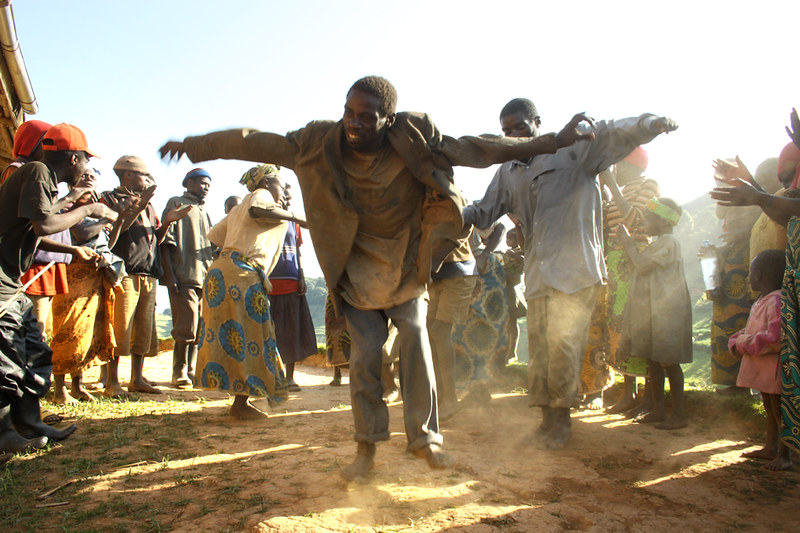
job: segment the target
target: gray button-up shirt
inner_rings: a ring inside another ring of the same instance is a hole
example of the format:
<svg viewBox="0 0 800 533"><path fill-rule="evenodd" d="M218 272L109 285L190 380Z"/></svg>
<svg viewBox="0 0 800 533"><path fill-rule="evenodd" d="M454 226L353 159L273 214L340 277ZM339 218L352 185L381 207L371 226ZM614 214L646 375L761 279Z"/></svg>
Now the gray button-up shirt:
<svg viewBox="0 0 800 533"><path fill-rule="evenodd" d="M593 141L580 141L555 153L535 156L528 164L518 161L504 162L496 173L483 198L463 210L464 221L485 229L507 212L520 218L525 238L525 295L527 299L547 295L553 290L572 293L606 280L606 270L603 254L602 221L602 206L599 186L596 177L599 172L625 157L637 146L651 141L658 133L650 130L656 115L645 114L639 117L597 122Z"/></svg>

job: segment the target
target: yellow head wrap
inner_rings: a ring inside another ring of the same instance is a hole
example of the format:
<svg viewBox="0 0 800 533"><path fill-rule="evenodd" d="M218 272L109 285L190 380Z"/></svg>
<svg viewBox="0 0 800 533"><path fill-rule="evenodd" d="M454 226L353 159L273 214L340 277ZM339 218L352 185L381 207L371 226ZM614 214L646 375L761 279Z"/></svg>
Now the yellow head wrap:
<svg viewBox="0 0 800 533"><path fill-rule="evenodd" d="M245 172L240 180L241 184L245 185L250 192L254 191L262 180L268 178L280 178L280 168L278 165L270 164L263 164L252 168Z"/></svg>

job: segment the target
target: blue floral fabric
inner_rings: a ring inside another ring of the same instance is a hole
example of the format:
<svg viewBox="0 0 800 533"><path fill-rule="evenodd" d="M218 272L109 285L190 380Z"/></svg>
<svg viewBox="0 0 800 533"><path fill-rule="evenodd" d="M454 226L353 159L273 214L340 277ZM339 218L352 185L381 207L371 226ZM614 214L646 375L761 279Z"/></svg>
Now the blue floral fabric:
<svg viewBox="0 0 800 533"><path fill-rule="evenodd" d="M263 271L248 264L245 258L238 254L224 252L211 266L203 291L203 305L204 313L197 366L200 386L206 389L227 391L233 394L266 397L270 403L281 402L287 395L287 386L284 372L275 340L275 331L269 308L268 283Z"/></svg>

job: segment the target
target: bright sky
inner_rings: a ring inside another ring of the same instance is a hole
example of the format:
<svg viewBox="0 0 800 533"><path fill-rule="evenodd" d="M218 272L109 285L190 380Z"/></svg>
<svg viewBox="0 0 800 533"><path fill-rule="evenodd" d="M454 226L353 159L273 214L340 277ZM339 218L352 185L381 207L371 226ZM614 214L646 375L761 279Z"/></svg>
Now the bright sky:
<svg viewBox="0 0 800 533"><path fill-rule="evenodd" d="M784 130L792 107L800 105L797 47L800 6L799 1L581 1L562 2L502 1L347 1L168 0L108 1L19 0L12 4L20 43L40 109L35 119L76 124L86 132L91 147L103 157L94 163L103 173L100 188L109 190L118 184L111 168L119 156L130 153L145 158L160 187L153 202L159 213L169 197L182 194L181 179L194 165L187 160L167 166L160 162L156 151L166 140L240 125L282 133L299 128L314 119L340 119L348 86L365 74L386 76L399 90L398 110L427 111L445 134L456 136L499 132L498 111L512 97L528 97L536 103L546 131L558 131L576 112L585 111L597 119L621 118L650 112L675 118L681 129L648 145L650 164L647 175L660 181L663 194L685 203L713 187L711 160L739 154L752 171L765 158L775 156L789 140ZM203 163L214 177L208 203L213 221L221 219L226 196L246 193L237 180L252 164L237 161ZM456 183L473 199L479 198L492 178L494 170L456 170ZM307 248L306 267L308 276L322 275ZM284 175L295 186L297 210L302 209L294 175Z"/></svg>

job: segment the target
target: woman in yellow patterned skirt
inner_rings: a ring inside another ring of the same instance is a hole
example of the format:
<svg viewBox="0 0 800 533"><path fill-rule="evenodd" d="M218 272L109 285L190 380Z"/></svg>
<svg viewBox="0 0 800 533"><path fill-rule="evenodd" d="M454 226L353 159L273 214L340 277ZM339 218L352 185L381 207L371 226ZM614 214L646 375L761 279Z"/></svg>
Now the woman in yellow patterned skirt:
<svg viewBox="0 0 800 533"><path fill-rule="evenodd" d="M305 221L279 207L284 188L277 165L265 164L251 169L240 179L250 192L208 235L209 240L222 250L219 257L210 266L203 290L203 321L197 368L198 385L206 389L227 391L235 396L229 414L239 419L258 419L267 416L247 402L249 396L266 397L271 405L286 398L287 385L275 338L275 330L270 312L268 294L272 288L267 277L276 264L286 231L286 220L296 221L305 226Z"/></svg>

